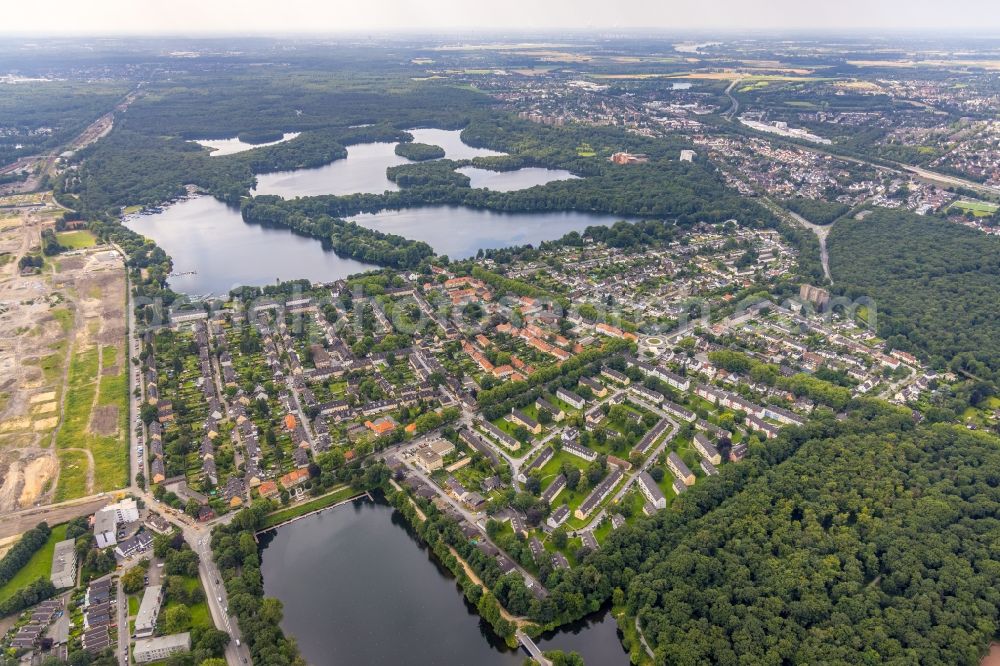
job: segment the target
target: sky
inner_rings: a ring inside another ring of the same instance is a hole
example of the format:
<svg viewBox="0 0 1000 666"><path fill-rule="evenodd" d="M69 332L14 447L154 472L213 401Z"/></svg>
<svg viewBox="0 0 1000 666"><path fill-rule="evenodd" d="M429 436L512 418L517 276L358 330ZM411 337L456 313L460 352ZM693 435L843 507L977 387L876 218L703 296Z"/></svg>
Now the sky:
<svg viewBox="0 0 1000 666"><path fill-rule="evenodd" d="M0 15L0 32L35 34L97 34L330 33L351 32L543 30L580 29L606 31L633 28L691 31L881 29L890 31L923 30L970 30L985 32L1000 28L1000 0L721 0L496 0L480 2L459 0L47 0L38 4L21 0L4 0Z"/></svg>

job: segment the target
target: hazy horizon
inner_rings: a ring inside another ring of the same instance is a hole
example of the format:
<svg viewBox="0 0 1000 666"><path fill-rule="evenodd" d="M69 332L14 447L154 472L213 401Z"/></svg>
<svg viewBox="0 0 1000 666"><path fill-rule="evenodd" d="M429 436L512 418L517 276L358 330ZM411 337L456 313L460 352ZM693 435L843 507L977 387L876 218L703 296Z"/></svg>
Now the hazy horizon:
<svg viewBox="0 0 1000 666"><path fill-rule="evenodd" d="M877 30L894 34L916 31L986 32L1000 28L1000 4L983 0L952 0L944 12L936 0L885 0L878 2L847 0L831 5L814 6L792 0L751 1L723 0L676 0L669 2L626 0L612 4L595 0L555 0L543 3L520 0L477 6L455 0L417 2L410 0L370 0L366 3L320 2L313 0L288 0L279 4L263 0L207 3L202 0L138 3L133 0L99 0L89 3L67 0L51 0L42 13L28 4L6 6L0 34L35 36L193 36L269 35L294 34L314 36L374 32L395 34L470 31L476 34L504 31L535 32L567 30L592 32L637 31L668 32L869 32Z"/></svg>

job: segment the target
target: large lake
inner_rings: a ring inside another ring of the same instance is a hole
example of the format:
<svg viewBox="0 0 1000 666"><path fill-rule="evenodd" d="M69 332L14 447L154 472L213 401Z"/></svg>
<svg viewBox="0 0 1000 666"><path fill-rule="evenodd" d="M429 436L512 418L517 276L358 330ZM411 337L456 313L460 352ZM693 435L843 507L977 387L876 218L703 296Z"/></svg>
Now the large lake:
<svg viewBox="0 0 1000 666"><path fill-rule="evenodd" d="M400 515L383 501L360 500L301 519L262 536L261 564L265 593L282 601L284 609L283 631L295 638L306 661L313 666L336 666L416 664L442 666L522 666L527 653L510 649L498 639L465 600L457 583L410 531ZM580 652L588 665L625 666L630 662L620 643L615 622L606 612L563 631L542 637L537 643L542 650L559 649Z"/></svg>
<svg viewBox="0 0 1000 666"><path fill-rule="evenodd" d="M319 167L257 175L257 187L251 192L256 195L264 194L292 198L299 196L342 195L357 193L380 193L399 190L398 186L386 177L387 167L408 163L408 159L395 155L395 143L370 143L347 146L348 157Z"/></svg>
<svg viewBox="0 0 1000 666"><path fill-rule="evenodd" d="M475 255L480 248L493 249L557 239L574 230L582 232L587 226L610 225L621 219L613 216L576 212L511 213L454 206L429 206L425 207L360 214L349 219L363 226L412 239L425 241L439 254L445 254L452 258L467 258Z"/></svg>
<svg viewBox="0 0 1000 666"><path fill-rule="evenodd" d="M292 139L300 135L297 131L292 133L284 133L282 139L276 141L254 144L243 142L237 138L205 140L195 140L194 142L200 145L211 149L211 156L221 156L234 154L261 147L275 145Z"/></svg>
<svg viewBox="0 0 1000 666"><path fill-rule="evenodd" d="M483 188L495 191L506 192L524 189L554 181L579 178L567 170L532 167L528 167L510 171L496 171L472 167L461 167L457 171L470 177L470 187L475 189Z"/></svg>
<svg viewBox="0 0 1000 666"><path fill-rule="evenodd" d="M197 196L172 204L159 213L131 217L125 223L127 227L154 240L172 259L174 272L180 274L169 279L169 285L176 291L192 295L225 294L235 286L244 285L260 286L282 280L305 278L315 281L331 281L378 267L358 261L339 257L331 251L324 250L319 240L298 235L286 228L275 228L246 224L238 209L230 207L209 196Z"/></svg>
<svg viewBox="0 0 1000 666"><path fill-rule="evenodd" d="M299 196L344 195L359 193L380 193L399 190L398 186L386 177L386 168L411 162L395 154L395 143L379 142L347 146L347 158L334 161L321 167L276 172L257 175L257 186L251 193L293 198ZM531 169L502 173L474 169L472 187L488 187L500 190L520 189L573 175L566 172ZM497 156L506 154L490 150L471 147L462 142L459 130L424 129L410 129L417 142L438 145L445 149L447 157L453 159L469 159L479 156ZM489 187L487 176L497 187Z"/></svg>

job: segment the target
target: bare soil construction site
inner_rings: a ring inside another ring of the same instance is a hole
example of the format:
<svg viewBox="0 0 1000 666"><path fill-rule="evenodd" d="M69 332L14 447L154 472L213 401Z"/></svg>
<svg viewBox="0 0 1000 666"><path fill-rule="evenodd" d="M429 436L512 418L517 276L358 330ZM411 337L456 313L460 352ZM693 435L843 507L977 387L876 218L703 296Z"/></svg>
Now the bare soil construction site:
<svg viewBox="0 0 1000 666"><path fill-rule="evenodd" d="M0 515L46 503L82 497L125 486L127 478L126 424L127 412L127 359L125 355L125 275L122 257L110 247L96 245L86 232L73 232L73 250L45 259L41 269L20 269L21 257L39 256L40 236L63 212L43 193L31 201L0 199Z"/></svg>

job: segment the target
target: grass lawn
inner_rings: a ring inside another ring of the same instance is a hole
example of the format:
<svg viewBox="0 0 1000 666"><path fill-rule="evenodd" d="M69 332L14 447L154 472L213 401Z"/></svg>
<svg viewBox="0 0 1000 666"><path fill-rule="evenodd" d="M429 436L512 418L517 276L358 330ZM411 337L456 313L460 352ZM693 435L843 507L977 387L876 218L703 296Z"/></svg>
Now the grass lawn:
<svg viewBox="0 0 1000 666"><path fill-rule="evenodd" d="M603 545L612 531L612 524L610 518L605 518L601 523L594 531L594 535L597 540L599 545Z"/></svg>
<svg viewBox="0 0 1000 666"><path fill-rule="evenodd" d="M282 509L268 515L261 529L267 529L297 517L332 505L359 494L357 490L347 485L328 494L295 506Z"/></svg>
<svg viewBox="0 0 1000 666"><path fill-rule="evenodd" d="M191 622L190 630L196 627L214 628L214 624L211 618L207 603L204 597L202 601L189 607ZM184 586L187 592L189 593L196 589L202 589L200 581L197 577L184 577ZM165 618L168 610L173 607L179 604L174 601L168 601L164 606L159 616L161 622ZM131 612L131 600L130 602L130 614Z"/></svg>
<svg viewBox="0 0 1000 666"><path fill-rule="evenodd" d="M203 627L210 628L214 627L207 604L207 600L204 600L190 607L192 624L192 628L197 627ZM189 593L195 589L202 589L203 593L207 594L201 587L200 579L196 578L187 578L184 585Z"/></svg>
<svg viewBox="0 0 1000 666"><path fill-rule="evenodd" d="M79 249L91 247L96 244L96 238L90 231L84 230L62 232L57 234L57 242L64 247L71 249Z"/></svg>
<svg viewBox="0 0 1000 666"><path fill-rule="evenodd" d="M1000 206L987 202L962 200L954 202L949 208L949 212L952 209L957 209L966 212L972 212L977 217L983 217L990 216L998 210L1000 210Z"/></svg>
<svg viewBox="0 0 1000 666"><path fill-rule="evenodd" d="M49 538L43 547L33 555L26 565L19 570L11 580L0 589L0 602L6 601L17 591L40 577L48 578L50 574L55 544L65 539L67 524L62 524L53 528Z"/></svg>

